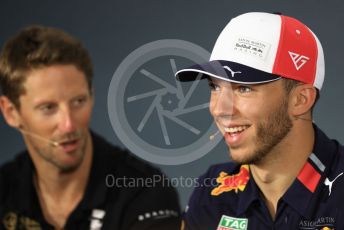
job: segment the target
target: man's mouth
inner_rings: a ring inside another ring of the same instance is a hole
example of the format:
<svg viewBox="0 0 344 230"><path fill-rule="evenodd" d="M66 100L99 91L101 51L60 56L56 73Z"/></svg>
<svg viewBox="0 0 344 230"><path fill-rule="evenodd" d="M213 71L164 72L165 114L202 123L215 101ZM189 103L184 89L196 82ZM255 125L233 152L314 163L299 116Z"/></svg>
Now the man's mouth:
<svg viewBox="0 0 344 230"><path fill-rule="evenodd" d="M60 142L58 143L63 146L67 145L74 144L78 141L76 140L72 140L68 141Z"/></svg>
<svg viewBox="0 0 344 230"><path fill-rule="evenodd" d="M224 136L226 143L230 146L237 146L244 141L245 137L246 137L245 132L251 125L232 125L234 126L226 127L224 129Z"/></svg>
<svg viewBox="0 0 344 230"><path fill-rule="evenodd" d="M75 150L78 146L79 140L77 139L73 140L71 140L59 142L59 144L63 149L66 152L70 152Z"/></svg>
<svg viewBox="0 0 344 230"><path fill-rule="evenodd" d="M231 135L235 135L239 134L251 126L249 125L241 125L243 126L239 126L225 127L224 130L225 132L230 134Z"/></svg>

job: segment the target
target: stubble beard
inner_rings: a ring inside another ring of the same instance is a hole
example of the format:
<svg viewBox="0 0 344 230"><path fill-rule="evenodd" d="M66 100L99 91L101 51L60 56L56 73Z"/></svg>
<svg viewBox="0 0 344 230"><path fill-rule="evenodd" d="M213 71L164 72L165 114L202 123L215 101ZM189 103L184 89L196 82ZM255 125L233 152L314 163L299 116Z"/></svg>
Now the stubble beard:
<svg viewBox="0 0 344 230"><path fill-rule="evenodd" d="M33 143L32 144L32 145L34 149L42 159L51 164L58 169L59 169L60 172L64 174L71 173L75 171L79 168L83 161L85 157L88 138L88 136L84 135L80 132L77 132L72 134L68 134L67 138L59 138L60 139L68 139L68 138L73 139L73 138L78 137L80 142L81 142L80 147L73 152L68 153L72 155L75 154L79 154L80 155L77 160L74 164L62 164L64 163L57 161L59 160L55 158L56 153L53 152L59 147L51 146L51 145L44 147L39 147ZM76 152L80 151L80 153Z"/></svg>
<svg viewBox="0 0 344 230"><path fill-rule="evenodd" d="M285 138L290 131L293 126L293 124L287 112L288 108L288 101L284 100L281 106L274 110L265 121L258 123L257 128L257 133L255 147L253 151L249 154L247 158L238 160L234 159L234 161L240 164L258 164L265 160L269 154L273 152L274 148Z"/></svg>

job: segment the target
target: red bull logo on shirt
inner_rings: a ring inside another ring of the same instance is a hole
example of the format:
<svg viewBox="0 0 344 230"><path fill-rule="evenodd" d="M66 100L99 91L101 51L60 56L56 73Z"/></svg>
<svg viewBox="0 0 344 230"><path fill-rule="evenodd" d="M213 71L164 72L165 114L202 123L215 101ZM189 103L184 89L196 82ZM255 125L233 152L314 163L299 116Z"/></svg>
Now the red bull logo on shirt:
<svg viewBox="0 0 344 230"><path fill-rule="evenodd" d="M244 190L248 181L250 177L249 172L249 166L247 165L242 165L238 174L233 175L229 175L225 172L221 172L219 176L216 180L220 185L211 191L211 195L216 196L220 195L224 192L228 192L234 190L237 194L239 190L242 191Z"/></svg>

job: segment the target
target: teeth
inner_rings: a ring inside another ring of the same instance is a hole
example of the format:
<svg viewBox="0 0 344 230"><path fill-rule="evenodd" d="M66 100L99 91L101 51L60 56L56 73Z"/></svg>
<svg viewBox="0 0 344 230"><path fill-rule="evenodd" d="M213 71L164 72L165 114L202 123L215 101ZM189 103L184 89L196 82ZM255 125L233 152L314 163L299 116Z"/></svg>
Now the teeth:
<svg viewBox="0 0 344 230"><path fill-rule="evenodd" d="M224 130L225 132L232 133L240 132L244 130L250 126L236 126L238 127L224 128Z"/></svg>

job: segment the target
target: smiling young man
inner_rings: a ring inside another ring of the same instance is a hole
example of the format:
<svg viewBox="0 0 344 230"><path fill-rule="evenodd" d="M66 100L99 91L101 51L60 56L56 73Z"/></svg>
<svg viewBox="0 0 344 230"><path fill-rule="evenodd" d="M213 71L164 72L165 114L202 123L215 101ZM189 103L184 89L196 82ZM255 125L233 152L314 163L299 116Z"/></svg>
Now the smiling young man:
<svg viewBox="0 0 344 230"><path fill-rule="evenodd" d="M0 98L0 108L7 123L22 133L27 150L16 157L14 161L8 163L0 168L0 229L139 229L177 229L179 225L179 208L177 194L172 187L163 187L161 183L151 184L138 183L131 185L122 180L108 181L108 177L120 179L126 178L135 181L148 181L158 176L163 176L159 171L136 159L127 152L113 146L89 129L89 125L94 99L94 93L92 87L92 67L88 52L83 47L79 41L59 29L39 26L32 26L23 30L5 44L0 57L0 81L3 94Z"/></svg>
<svg viewBox="0 0 344 230"><path fill-rule="evenodd" d="M312 122L312 110L318 98L324 79L325 70L323 50L319 40L309 28L296 19L278 14L260 13L246 13L232 19L219 35L212 52L209 62L178 71L176 76L179 80L188 81L204 78L208 79L211 91L210 111L228 147L232 162L212 166L199 180L200 184L205 184L195 189L183 217L182 229L191 229L195 230L212 229L224 230L233 229L344 229L344 200L342 196L344 189L344 148L337 141L331 140ZM214 182L210 187L205 182L210 180Z"/></svg>

